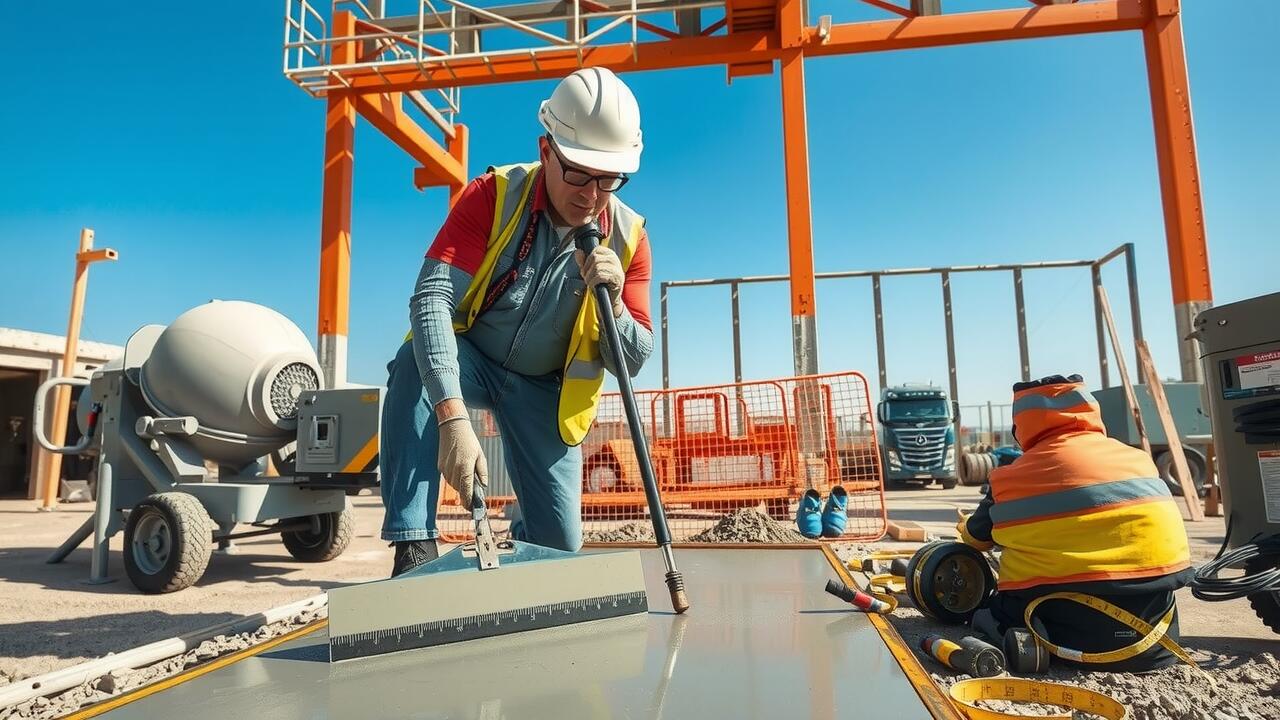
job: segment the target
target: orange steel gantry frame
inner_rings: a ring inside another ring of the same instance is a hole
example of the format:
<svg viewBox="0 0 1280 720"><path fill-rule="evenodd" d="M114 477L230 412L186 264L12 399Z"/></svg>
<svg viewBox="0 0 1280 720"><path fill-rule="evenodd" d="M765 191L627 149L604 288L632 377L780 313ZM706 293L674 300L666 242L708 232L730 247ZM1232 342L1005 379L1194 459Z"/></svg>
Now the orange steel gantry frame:
<svg viewBox="0 0 1280 720"><path fill-rule="evenodd" d="M805 58L1104 32L1141 31L1144 43L1183 380L1200 379L1194 348L1186 337L1196 314L1210 305L1212 299L1179 0L1031 0L1028 7L953 14L942 13L939 0L910 0L910 8L885 0L860 0L893 13L892 19L834 24L825 16L818 25L807 25L803 0L721 0L726 18L705 28L675 32L633 19L632 43L540 48L540 52L482 54L475 39L473 52L448 53L426 46L422 18L400 18L400 27L417 25L414 41L386 30L396 24L394 17L370 23L337 6L354 0L339 0L319 45L329 49L321 87L287 71L295 81L327 102L319 299L319 345L321 360L331 387L346 381L354 125L361 115L421 164L413 176L416 187L445 186L452 204L467 181L467 129L462 124L440 124L446 135L443 147L407 115L401 105L424 91L562 77L583 66L605 66L619 73L726 64L729 77L770 74L779 63L795 370L797 375L816 374L818 367L804 72ZM627 10L615 0L567 0L559 5L571 25L595 12ZM379 65L360 62L372 48L387 48L398 43L416 50L419 60ZM494 19L494 13L450 0L450 4L474 13L469 18ZM636 25L658 38L637 43ZM668 0L679 19L683 0ZM286 26L286 66L293 48Z"/></svg>

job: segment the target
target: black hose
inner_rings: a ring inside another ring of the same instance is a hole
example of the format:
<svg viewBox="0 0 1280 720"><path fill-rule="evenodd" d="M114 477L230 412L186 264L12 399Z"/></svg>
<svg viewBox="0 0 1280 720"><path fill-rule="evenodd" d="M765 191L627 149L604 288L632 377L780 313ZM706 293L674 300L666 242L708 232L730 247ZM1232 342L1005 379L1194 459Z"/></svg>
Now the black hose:
<svg viewBox="0 0 1280 720"><path fill-rule="evenodd" d="M1197 599L1214 602L1236 599L1263 592L1280 591L1280 569L1275 562L1266 563L1266 569L1232 578L1219 578L1218 574L1225 569L1244 565L1253 559L1280 558L1280 535L1258 539L1227 552L1226 548L1230 538L1234 514L1228 520L1224 541L1214 559L1197 569L1191 584L1192 593Z"/></svg>

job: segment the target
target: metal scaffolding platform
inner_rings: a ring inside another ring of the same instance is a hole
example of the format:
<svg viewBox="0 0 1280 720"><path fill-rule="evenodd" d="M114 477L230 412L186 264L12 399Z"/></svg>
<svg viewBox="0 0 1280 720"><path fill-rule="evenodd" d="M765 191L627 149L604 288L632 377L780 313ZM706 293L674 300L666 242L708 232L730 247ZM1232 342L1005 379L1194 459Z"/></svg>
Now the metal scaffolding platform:
<svg viewBox="0 0 1280 720"><path fill-rule="evenodd" d="M199 669L124 697L127 703L102 716L110 718L189 717L372 718L625 718L848 718L874 716L903 720L960 717L883 617L865 615L822 592L826 581L838 573L834 554L818 549L683 549L678 552L696 605L687 617L672 614L666 599L662 564L656 552L644 552L646 579L654 606L649 614L331 664L324 627L206 673Z"/></svg>
<svg viewBox="0 0 1280 720"><path fill-rule="evenodd" d="M285 0L283 74L327 104L317 331L320 359L329 387L345 383L350 301L352 186L356 118L363 117L409 154L418 165L412 177L416 187L447 187L451 206L469 179L467 127L457 122L460 88L563 77L583 67L604 67L620 73L723 65L729 78L778 74L785 192L778 202L786 208L795 376L818 372L817 312L804 66L810 58L1100 33L1132 33L1142 37L1183 380L1199 379L1199 363L1189 334L1194 316L1213 302L1179 2L1175 0L986 0L962 12L948 11L939 0L859 0L812 21L806 0L556 0L510 4L508 0ZM427 133L409 113L421 115L439 129L442 141Z"/></svg>
<svg viewBox="0 0 1280 720"><path fill-rule="evenodd" d="M416 12L408 15L386 15L385 3L341 2L354 16L354 34L341 32L308 0L289 0L285 13L284 74L313 96L351 88L343 73L364 69L384 78L388 72L417 69L450 73L453 66L464 61L476 61L494 70L496 62L511 58L527 59L537 66L539 53L568 50L577 54L581 66L583 53L593 47L621 42L635 50L640 41L709 36L725 30L725 0L556 0L485 7L456 0L415 0ZM353 57L335 54L335 46L357 39L364 47ZM708 10L722 19L704 28L701 11ZM397 11L406 3L395 3Z"/></svg>

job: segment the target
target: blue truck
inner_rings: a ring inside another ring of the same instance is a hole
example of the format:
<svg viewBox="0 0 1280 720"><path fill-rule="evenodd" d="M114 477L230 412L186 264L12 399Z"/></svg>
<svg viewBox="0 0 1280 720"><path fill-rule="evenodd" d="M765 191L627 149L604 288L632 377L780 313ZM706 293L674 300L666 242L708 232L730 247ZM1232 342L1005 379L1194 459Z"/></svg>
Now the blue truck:
<svg viewBox="0 0 1280 720"><path fill-rule="evenodd" d="M927 485L936 481L945 489L954 488L958 482L954 420L959 411L957 405L949 400L946 391L932 385L904 384L883 389L876 411L880 426L879 441L887 487L916 483Z"/></svg>

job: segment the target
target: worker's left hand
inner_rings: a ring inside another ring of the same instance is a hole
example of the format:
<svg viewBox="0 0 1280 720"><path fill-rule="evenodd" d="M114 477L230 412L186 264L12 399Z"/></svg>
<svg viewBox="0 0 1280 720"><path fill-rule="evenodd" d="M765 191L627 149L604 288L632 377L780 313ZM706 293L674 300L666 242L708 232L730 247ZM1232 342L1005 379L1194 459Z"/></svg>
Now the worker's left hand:
<svg viewBox="0 0 1280 720"><path fill-rule="evenodd" d="M612 250L604 246L598 246L587 256L580 250L575 251L575 257L587 286L590 290L601 283L609 288L612 305L612 310L615 317L620 317L624 307L621 297L625 275L619 258Z"/></svg>
<svg viewBox="0 0 1280 720"><path fill-rule="evenodd" d="M976 549L984 552L993 548L995 543L980 540L972 536L967 525L969 519L974 513L967 513L957 508L957 512L959 519L956 528L960 542Z"/></svg>

